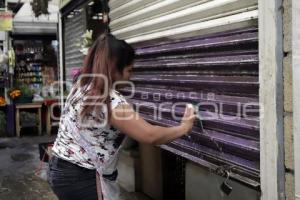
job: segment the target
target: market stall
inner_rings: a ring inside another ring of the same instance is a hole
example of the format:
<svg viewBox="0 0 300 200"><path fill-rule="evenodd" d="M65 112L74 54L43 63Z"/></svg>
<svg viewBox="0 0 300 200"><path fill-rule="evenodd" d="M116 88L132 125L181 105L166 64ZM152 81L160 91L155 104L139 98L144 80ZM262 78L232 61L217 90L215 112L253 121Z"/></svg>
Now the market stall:
<svg viewBox="0 0 300 200"><path fill-rule="evenodd" d="M55 86L58 79L58 42L56 37L57 31L57 18L58 6L50 3L45 7L46 9L40 11L35 9L35 5L25 1L13 18L13 29L9 34L10 39L7 65L9 69L10 79L6 87L5 97L3 101L12 108L12 112L9 122L16 129L10 136L16 135L20 137L23 128L31 128L29 131L23 133L32 132L33 127L37 127L36 132L40 135L45 129L48 134L51 134L52 120L48 118L50 110L53 110L49 103L55 104L58 92Z"/></svg>
<svg viewBox="0 0 300 200"><path fill-rule="evenodd" d="M37 102L48 107L42 110L46 113L51 109L48 105L43 102L49 102L49 100L55 101L58 92L55 88L56 82L58 80L57 75L58 71L57 58L57 42L55 36L29 36L25 39L17 35L13 35L13 46L15 54L15 61L13 83L9 91L9 95L14 104L16 104L16 108L36 108ZM46 121L41 119L41 106L37 117L35 117L36 121L32 126L37 125L39 134L42 132L41 127L42 121ZM21 120L19 115L16 116L15 121L17 126ZM20 126L18 126L16 132L19 137L20 135ZM16 109L16 114L18 115L19 109ZM31 106L26 105L31 103ZM46 122L44 124L49 126Z"/></svg>

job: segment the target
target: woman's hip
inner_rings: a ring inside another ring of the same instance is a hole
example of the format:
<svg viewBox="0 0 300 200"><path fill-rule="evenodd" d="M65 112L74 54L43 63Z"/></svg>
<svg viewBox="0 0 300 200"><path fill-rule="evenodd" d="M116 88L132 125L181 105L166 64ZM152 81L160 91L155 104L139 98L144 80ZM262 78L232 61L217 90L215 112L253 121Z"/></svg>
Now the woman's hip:
<svg viewBox="0 0 300 200"><path fill-rule="evenodd" d="M61 159L54 156L50 160L49 162L48 181L52 189L57 196L61 200L82 200L80 199L97 200L96 177L96 170L85 169L67 161Z"/></svg>
<svg viewBox="0 0 300 200"><path fill-rule="evenodd" d="M87 181L91 181L95 182L96 176L96 170L87 169L79 166L70 162L66 161L55 156L54 156L50 159L49 164L49 169L48 176L50 184L63 184L61 185L68 184L77 183L82 181L86 182Z"/></svg>

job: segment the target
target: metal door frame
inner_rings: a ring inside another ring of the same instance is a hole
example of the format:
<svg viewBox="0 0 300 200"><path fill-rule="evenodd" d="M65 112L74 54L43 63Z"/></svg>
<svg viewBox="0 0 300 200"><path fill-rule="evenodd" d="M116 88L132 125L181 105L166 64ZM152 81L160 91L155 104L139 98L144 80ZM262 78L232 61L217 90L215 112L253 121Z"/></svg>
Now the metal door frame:
<svg viewBox="0 0 300 200"><path fill-rule="evenodd" d="M260 89L259 93L260 111L260 154L261 186L262 195L260 199L269 200L285 199L285 179L284 156L283 107L283 74L282 70L283 66L283 37L282 14L282 0L258 0L259 14L259 77Z"/></svg>

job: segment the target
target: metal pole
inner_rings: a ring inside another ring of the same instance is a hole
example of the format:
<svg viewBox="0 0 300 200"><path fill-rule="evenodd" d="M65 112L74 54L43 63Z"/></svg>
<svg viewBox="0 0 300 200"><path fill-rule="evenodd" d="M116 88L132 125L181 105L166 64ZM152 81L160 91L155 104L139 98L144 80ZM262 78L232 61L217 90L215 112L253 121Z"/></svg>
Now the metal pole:
<svg viewBox="0 0 300 200"><path fill-rule="evenodd" d="M62 17L60 12L58 13L59 31L59 57L60 62L59 66L60 70L59 82L60 88L60 98L61 110L63 109L64 103L64 75L63 58L63 39L62 22Z"/></svg>

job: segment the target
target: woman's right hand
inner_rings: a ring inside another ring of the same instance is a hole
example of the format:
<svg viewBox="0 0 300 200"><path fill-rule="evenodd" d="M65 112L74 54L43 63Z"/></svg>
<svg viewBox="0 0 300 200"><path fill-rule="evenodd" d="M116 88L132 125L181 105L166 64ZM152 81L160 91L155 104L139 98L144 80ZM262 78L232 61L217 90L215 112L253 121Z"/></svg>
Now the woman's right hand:
<svg viewBox="0 0 300 200"><path fill-rule="evenodd" d="M122 132L122 133L126 134L132 138L142 143L152 144L157 145L166 144L178 138L179 138L188 133L193 126L194 121L196 117L195 110L192 105L186 107L185 113L179 126L166 127L153 125L146 121L135 112L130 105L120 105L112 110L112 116L110 122L111 125Z"/></svg>
<svg viewBox="0 0 300 200"><path fill-rule="evenodd" d="M194 108L192 104L187 104L186 107L185 112L182 118L181 122L181 126L183 126L185 130L185 133L183 134L186 134L192 129L194 122L196 118L196 113L195 115L196 110Z"/></svg>

